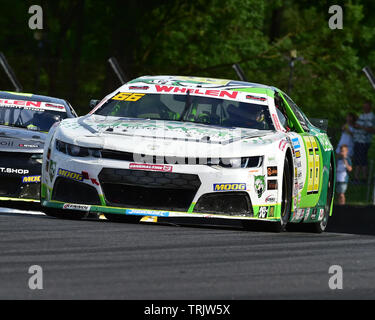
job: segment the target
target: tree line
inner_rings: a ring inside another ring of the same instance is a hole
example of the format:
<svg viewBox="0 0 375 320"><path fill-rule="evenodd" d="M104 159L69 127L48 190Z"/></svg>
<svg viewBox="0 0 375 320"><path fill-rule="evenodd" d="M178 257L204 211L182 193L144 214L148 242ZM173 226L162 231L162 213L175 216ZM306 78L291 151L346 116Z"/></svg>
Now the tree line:
<svg viewBox="0 0 375 320"><path fill-rule="evenodd" d="M112 56L117 58L129 79L142 75L173 74L238 79L231 65L239 63L249 81L273 85L290 92L291 96L309 116L329 118L331 127L339 126L348 111L360 112L363 101L374 100L374 92L361 70L365 66L375 67L375 2L371 0L332 1L322 0L167 0L82 0L60 1L44 0L38 1L0 0L1 8L8 8L0 16L0 49L6 56L24 87L24 91L66 98L81 115L87 112L89 99L101 98L121 85L106 60ZM30 30L28 26L28 7L38 3L43 9L43 30ZM328 26L329 15L328 8L333 4L341 5L344 13L342 30L331 30ZM0 78L0 90L12 90L10 82L4 76ZM290 57L295 57L293 72L291 78Z"/></svg>

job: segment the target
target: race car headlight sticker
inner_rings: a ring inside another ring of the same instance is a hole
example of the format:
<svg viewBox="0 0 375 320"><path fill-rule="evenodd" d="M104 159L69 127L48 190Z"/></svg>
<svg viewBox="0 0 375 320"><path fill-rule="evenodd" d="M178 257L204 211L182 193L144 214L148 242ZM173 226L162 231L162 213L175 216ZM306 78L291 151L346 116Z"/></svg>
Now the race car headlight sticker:
<svg viewBox="0 0 375 320"><path fill-rule="evenodd" d="M83 147L66 143L59 140L56 140L56 142L55 146L57 151L76 157L87 157L91 156L93 157L100 158L101 156L100 150Z"/></svg>
<svg viewBox="0 0 375 320"><path fill-rule="evenodd" d="M208 164L209 165L218 165L225 168L250 168L259 167L262 165L263 161L263 156L254 156L252 157L233 158L217 159L209 159Z"/></svg>

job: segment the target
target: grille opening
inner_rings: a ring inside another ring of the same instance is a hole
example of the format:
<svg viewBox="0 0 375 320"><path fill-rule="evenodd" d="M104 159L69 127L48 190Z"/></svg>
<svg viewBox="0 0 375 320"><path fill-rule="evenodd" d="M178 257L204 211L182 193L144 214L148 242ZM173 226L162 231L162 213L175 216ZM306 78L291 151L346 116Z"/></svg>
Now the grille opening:
<svg viewBox="0 0 375 320"><path fill-rule="evenodd" d="M62 177L58 177L55 183L52 196L52 200L71 203L84 204L101 205L100 200L97 192L95 188L86 184Z"/></svg>
<svg viewBox="0 0 375 320"><path fill-rule="evenodd" d="M139 170L122 169L103 168L99 175L100 184L109 183L127 184L129 185L154 187L167 188L190 189L197 190L201 183L198 176L193 174L187 174L167 172Z"/></svg>
<svg viewBox="0 0 375 320"><path fill-rule="evenodd" d="M195 206L193 211L199 213L220 214L236 216L245 216L249 217L253 216L253 212L251 202L249 196L246 192L219 192L217 193L211 193L201 196Z"/></svg>
<svg viewBox="0 0 375 320"><path fill-rule="evenodd" d="M121 206L139 208L164 210L187 211L195 195L195 190L182 189L164 188L145 187L139 186L121 184L107 183L102 184L102 185L106 199L111 206Z"/></svg>
<svg viewBox="0 0 375 320"><path fill-rule="evenodd" d="M1 196L14 195L17 193L19 193L19 189L22 183L22 178L18 176L1 176L0 181L0 194Z"/></svg>
<svg viewBox="0 0 375 320"><path fill-rule="evenodd" d="M99 178L105 198L109 205L116 206L129 206L139 208L187 211L201 183L197 175L168 172L125 169L121 169L103 168L99 175Z"/></svg>

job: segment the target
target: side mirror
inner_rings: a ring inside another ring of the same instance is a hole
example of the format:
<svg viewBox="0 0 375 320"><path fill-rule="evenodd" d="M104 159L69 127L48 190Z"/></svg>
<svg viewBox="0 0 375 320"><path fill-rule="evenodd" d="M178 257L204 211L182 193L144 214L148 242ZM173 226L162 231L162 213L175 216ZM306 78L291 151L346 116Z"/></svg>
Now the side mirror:
<svg viewBox="0 0 375 320"><path fill-rule="evenodd" d="M311 124L312 124L316 127L322 130L327 131L328 129L328 120L326 119L321 119L313 118L308 119L310 120Z"/></svg>
<svg viewBox="0 0 375 320"><path fill-rule="evenodd" d="M91 99L89 105L90 109L94 109L98 104L100 101L101 100L96 100L92 99L92 101Z"/></svg>

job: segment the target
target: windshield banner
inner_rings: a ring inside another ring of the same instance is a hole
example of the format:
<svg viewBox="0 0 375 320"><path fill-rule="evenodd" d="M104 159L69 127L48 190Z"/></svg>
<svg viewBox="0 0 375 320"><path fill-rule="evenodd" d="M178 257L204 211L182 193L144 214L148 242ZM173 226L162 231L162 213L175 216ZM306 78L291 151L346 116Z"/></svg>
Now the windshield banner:
<svg viewBox="0 0 375 320"><path fill-rule="evenodd" d="M47 110L61 112L65 112L65 107L62 105L54 103L35 101L18 100L4 99L0 99L0 108L2 107L15 108L31 110L37 110L42 111Z"/></svg>

